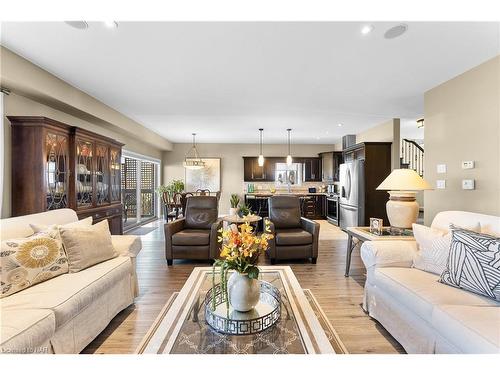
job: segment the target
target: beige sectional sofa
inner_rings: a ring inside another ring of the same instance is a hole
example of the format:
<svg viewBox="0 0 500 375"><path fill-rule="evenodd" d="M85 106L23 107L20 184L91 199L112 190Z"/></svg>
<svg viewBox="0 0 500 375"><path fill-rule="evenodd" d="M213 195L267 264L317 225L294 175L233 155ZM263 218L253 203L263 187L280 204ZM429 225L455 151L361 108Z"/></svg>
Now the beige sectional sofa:
<svg viewBox="0 0 500 375"><path fill-rule="evenodd" d="M0 299L0 353L78 353L88 345L109 323L120 311L131 305L138 294L137 280L135 270L135 259L142 247L140 237L126 235L112 237L112 243L119 256L75 273L67 273L35 285L12 295ZM1 240L26 237L33 233L29 224L67 224L78 220L75 211L68 209L62 209L43 213L0 220Z"/></svg>
<svg viewBox="0 0 500 375"><path fill-rule="evenodd" d="M413 264L417 251L417 244L413 241L374 241L364 243L361 248L361 256L367 270L367 279L365 287L364 306L369 315L378 321L398 340L408 353L500 353L500 303L485 297L440 283L438 275L413 268ZM431 227L447 230L450 223L463 227L473 226L480 222L482 232L498 236L500 232L500 217L458 211L440 212L433 221Z"/></svg>

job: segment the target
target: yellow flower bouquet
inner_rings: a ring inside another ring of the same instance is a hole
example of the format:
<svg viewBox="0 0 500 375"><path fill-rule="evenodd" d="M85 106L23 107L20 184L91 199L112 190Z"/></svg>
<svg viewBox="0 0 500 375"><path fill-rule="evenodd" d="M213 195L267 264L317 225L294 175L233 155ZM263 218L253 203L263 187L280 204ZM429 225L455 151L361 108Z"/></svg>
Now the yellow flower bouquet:
<svg viewBox="0 0 500 375"><path fill-rule="evenodd" d="M238 226L234 224L225 229L219 229L218 241L221 245L220 259L215 260L213 267L213 275L212 280L213 288L212 309L215 310L215 268L220 266L221 290L225 297L227 307L229 307L230 299L228 295L228 271L232 270L253 280L257 279L259 275L259 269L256 265L260 255L268 249L269 245L268 241L273 238L270 229L269 221L264 220L264 232L258 235L255 232L252 226L248 223L244 223Z"/></svg>

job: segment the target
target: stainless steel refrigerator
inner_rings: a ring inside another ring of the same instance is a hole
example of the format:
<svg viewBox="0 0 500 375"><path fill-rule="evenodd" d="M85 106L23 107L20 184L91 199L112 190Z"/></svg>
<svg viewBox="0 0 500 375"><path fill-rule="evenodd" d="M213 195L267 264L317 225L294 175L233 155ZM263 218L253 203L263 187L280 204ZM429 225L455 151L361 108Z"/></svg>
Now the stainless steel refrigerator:
<svg viewBox="0 0 500 375"><path fill-rule="evenodd" d="M339 215L340 227L343 229L354 226L362 226L364 223L364 213L365 181L364 160L356 160L342 164L341 164L339 169L340 179Z"/></svg>

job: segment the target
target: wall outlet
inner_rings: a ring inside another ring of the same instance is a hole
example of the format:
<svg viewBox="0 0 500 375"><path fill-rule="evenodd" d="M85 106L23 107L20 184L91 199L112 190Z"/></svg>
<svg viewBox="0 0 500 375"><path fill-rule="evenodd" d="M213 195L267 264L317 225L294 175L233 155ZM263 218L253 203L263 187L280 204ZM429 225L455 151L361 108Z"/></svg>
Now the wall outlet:
<svg viewBox="0 0 500 375"><path fill-rule="evenodd" d="M473 179L466 179L462 180L462 189L465 190L474 190L475 188L475 180Z"/></svg>
<svg viewBox="0 0 500 375"><path fill-rule="evenodd" d="M446 164L438 164L436 169L438 174L441 174L446 173L447 169Z"/></svg>
<svg viewBox="0 0 500 375"><path fill-rule="evenodd" d="M445 189L446 187L446 180L437 180L436 183L436 188L439 189Z"/></svg>
<svg viewBox="0 0 500 375"><path fill-rule="evenodd" d="M474 167L474 161L462 161L462 169L473 169Z"/></svg>

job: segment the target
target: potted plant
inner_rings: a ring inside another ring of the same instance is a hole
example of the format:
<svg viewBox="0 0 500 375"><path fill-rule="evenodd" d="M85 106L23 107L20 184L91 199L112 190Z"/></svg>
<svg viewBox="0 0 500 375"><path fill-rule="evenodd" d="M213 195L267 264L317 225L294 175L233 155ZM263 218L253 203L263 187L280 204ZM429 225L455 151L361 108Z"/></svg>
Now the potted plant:
<svg viewBox="0 0 500 375"><path fill-rule="evenodd" d="M170 199L172 199L174 194L182 192L184 189L184 182L181 180L177 180L173 179L169 184L165 185L161 185L157 188L155 190L156 192L162 200L164 207L164 214L165 218L166 218L168 214L167 209L167 202L164 197L164 192L168 192L170 196Z"/></svg>
<svg viewBox="0 0 500 375"><path fill-rule="evenodd" d="M249 223L245 223L238 226L234 224L225 229L220 230L218 240L221 244L220 258L215 261L213 267L212 284L212 309L215 310L215 268L220 266L221 284L221 290L225 297L227 309L231 305L234 310L242 312L247 312L254 308L258 303L260 296L260 287L257 280L259 275L259 268L256 266L259 256L268 249L268 241L273 238L270 229L269 221L265 220L264 225L264 232L258 236L252 227ZM235 270L230 276L228 280L228 270Z"/></svg>
<svg viewBox="0 0 500 375"><path fill-rule="evenodd" d="M238 216L239 216L242 218L251 214L251 210L250 210L249 206L244 203L240 205L238 212Z"/></svg>
<svg viewBox="0 0 500 375"><path fill-rule="evenodd" d="M237 214L238 212L238 206L240 202L240 199L238 195L236 194L231 194L230 203L230 208L229 215L233 216Z"/></svg>

